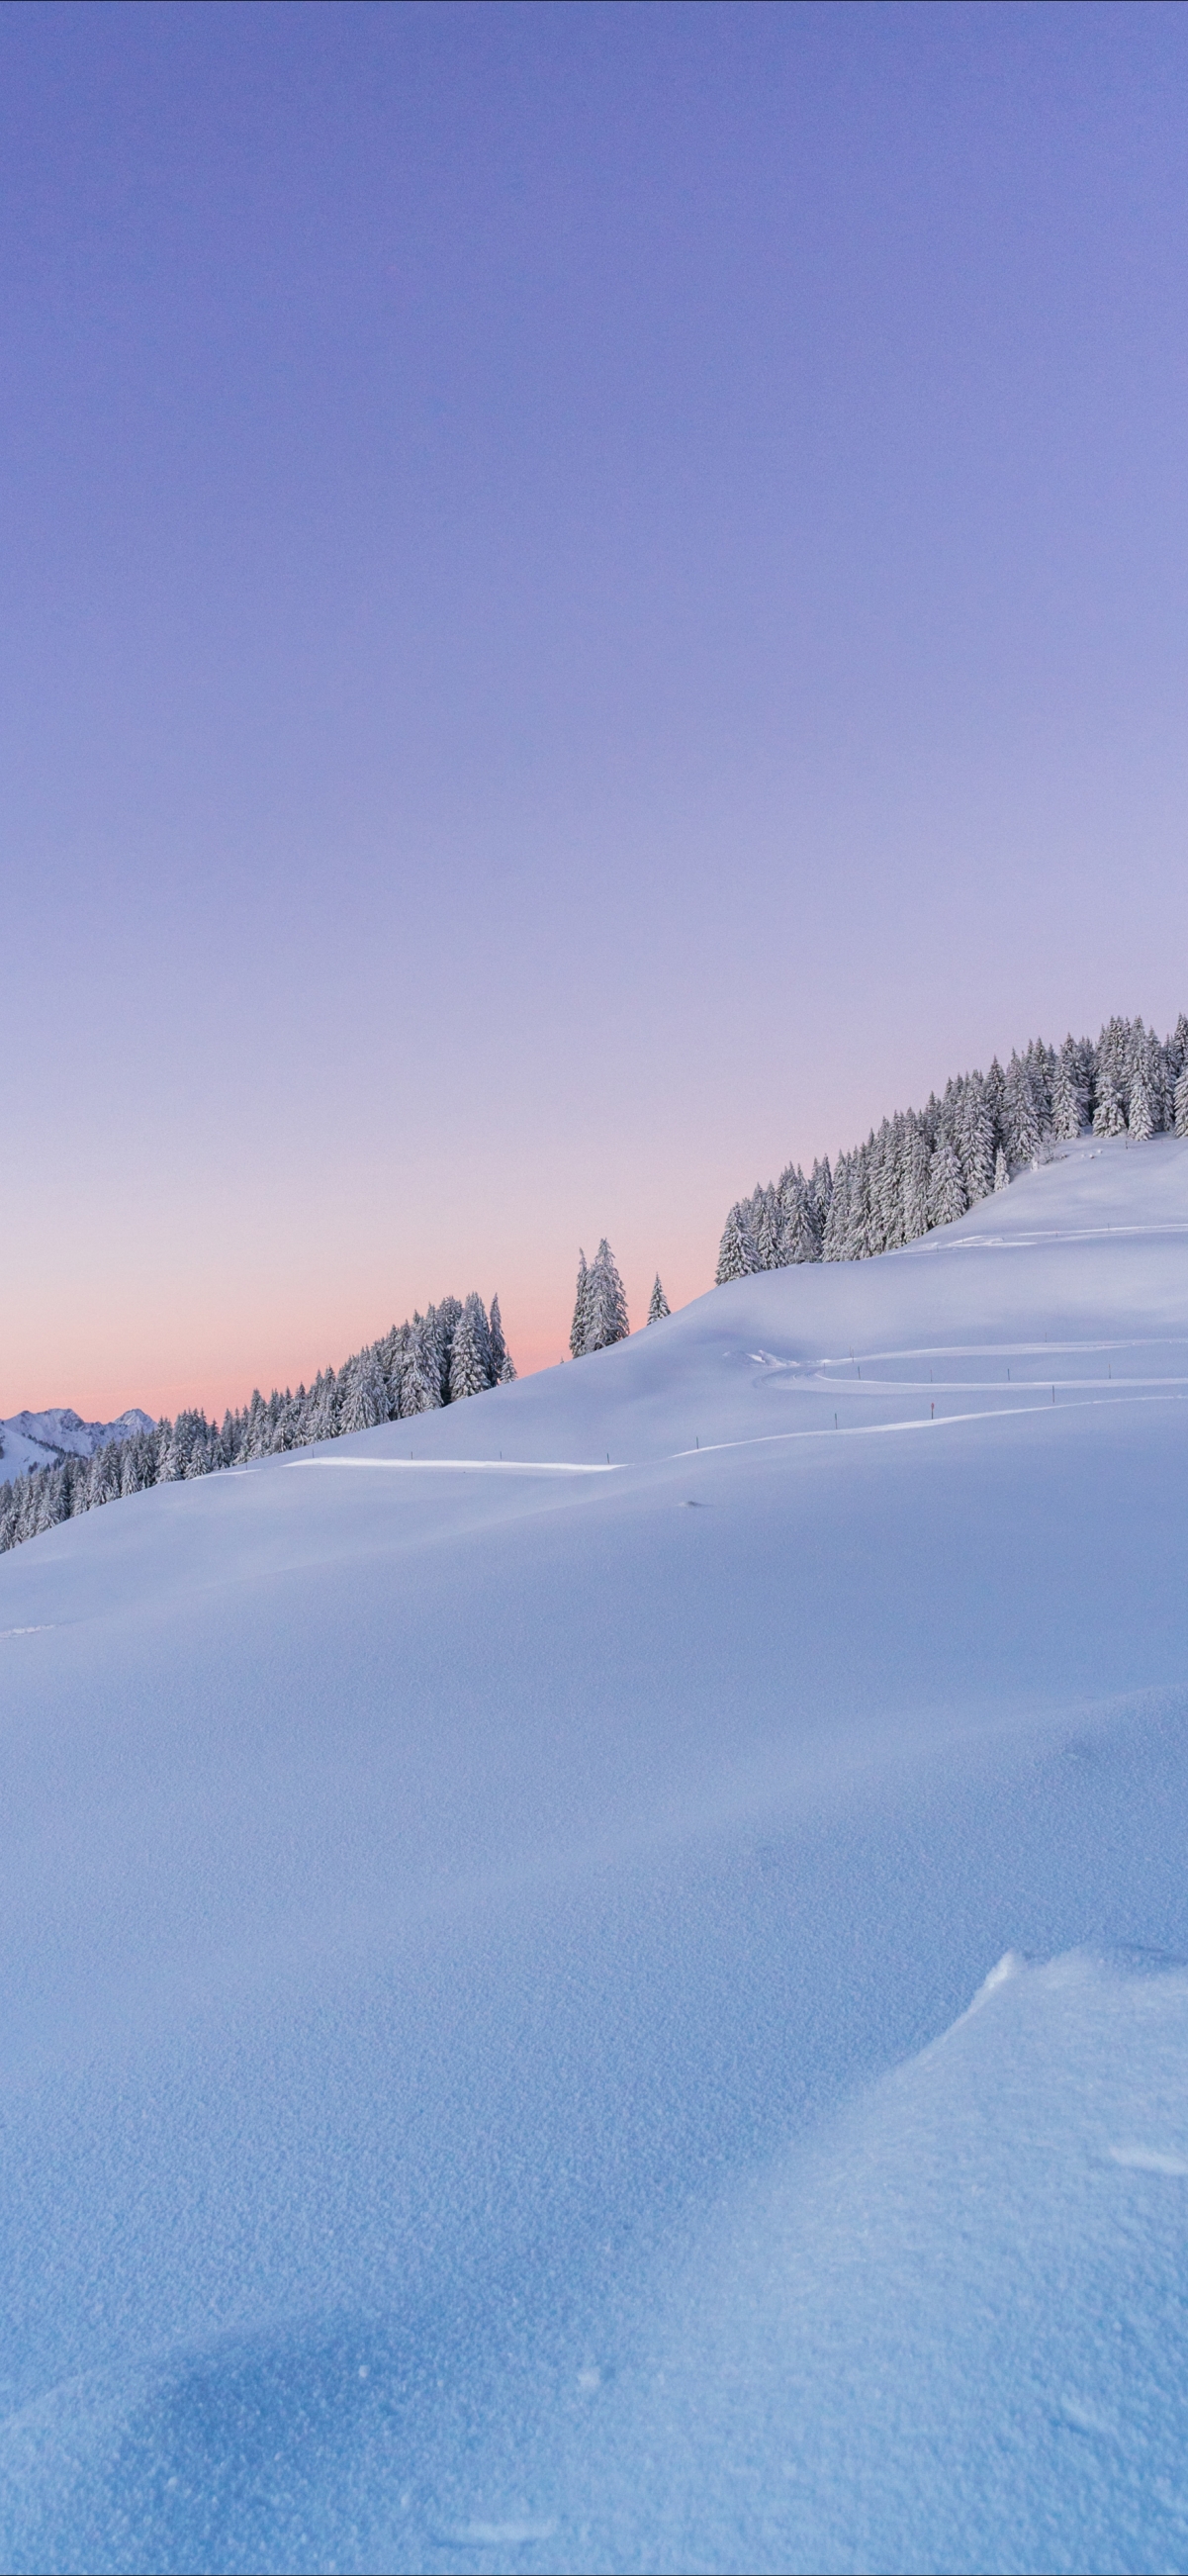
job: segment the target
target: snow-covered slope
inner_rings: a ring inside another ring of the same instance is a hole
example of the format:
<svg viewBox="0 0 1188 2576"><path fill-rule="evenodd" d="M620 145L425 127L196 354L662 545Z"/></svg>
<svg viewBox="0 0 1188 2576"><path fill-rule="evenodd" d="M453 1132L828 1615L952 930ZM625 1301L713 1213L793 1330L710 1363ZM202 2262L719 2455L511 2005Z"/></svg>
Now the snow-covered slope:
<svg viewBox="0 0 1188 2576"><path fill-rule="evenodd" d="M72 1408L49 1408L35 1414L27 1409L0 1422L0 1481L10 1481L30 1469L58 1463L65 1455L88 1457L104 1444L156 1428L151 1417L138 1408L130 1408L112 1423L84 1423Z"/></svg>
<svg viewBox="0 0 1188 2576"><path fill-rule="evenodd" d="M1168 2567L1188 2559L1188 1974L1188 1594L1188 1145L1081 1149L904 1254L741 1281L611 1351L419 1421L108 1506L1 1559L4 2239L0 2553L8 2567Z"/></svg>

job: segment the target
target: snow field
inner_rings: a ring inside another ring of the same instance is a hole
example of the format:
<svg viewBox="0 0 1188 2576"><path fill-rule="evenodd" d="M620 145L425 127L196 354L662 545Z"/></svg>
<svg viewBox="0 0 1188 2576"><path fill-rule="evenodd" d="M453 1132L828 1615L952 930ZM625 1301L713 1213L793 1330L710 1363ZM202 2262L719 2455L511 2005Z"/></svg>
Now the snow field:
<svg viewBox="0 0 1188 2576"><path fill-rule="evenodd" d="M1188 2167L1186 1500L1188 1148L1163 1140L1073 1153L994 1201L996 1241L973 1240L971 1218L883 1260L761 1274L564 1370L298 1458L143 1494L49 1533L0 1561L4 2237L0 2549L8 2567L1164 2567L1188 2560L1184 2222Z"/></svg>

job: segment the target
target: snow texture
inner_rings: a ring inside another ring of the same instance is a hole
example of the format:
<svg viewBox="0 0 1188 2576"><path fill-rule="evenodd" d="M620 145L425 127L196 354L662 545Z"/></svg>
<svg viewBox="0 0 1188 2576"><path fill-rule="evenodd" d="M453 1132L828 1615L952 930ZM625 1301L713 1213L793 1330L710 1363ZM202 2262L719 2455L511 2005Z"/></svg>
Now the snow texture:
<svg viewBox="0 0 1188 2576"><path fill-rule="evenodd" d="M1087 1140L899 1253L749 1275L585 1362L293 1457L148 1491L50 1531L0 1559L3 2196L0 2558L7 2569L1160 2568L1188 2562L1188 1882L1183 1861L1188 1759L1188 1141Z"/></svg>

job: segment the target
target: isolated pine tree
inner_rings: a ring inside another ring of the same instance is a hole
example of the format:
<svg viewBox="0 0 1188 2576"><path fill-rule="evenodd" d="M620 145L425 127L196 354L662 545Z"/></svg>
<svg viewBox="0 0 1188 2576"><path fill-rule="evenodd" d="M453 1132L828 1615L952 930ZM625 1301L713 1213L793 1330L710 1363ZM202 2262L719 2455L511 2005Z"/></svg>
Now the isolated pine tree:
<svg viewBox="0 0 1188 2576"><path fill-rule="evenodd" d="M571 1356L575 1359L585 1354L588 1347L590 1288L590 1274L583 1249L579 1251L579 1260L570 1343Z"/></svg>
<svg viewBox="0 0 1188 2576"><path fill-rule="evenodd" d="M588 1302L587 1351L596 1351L606 1348L630 1336L625 1291L607 1241L604 1237L588 1273Z"/></svg>
<svg viewBox="0 0 1188 2576"><path fill-rule="evenodd" d="M649 1325L657 1321L668 1317L671 1311L663 1289L659 1274L657 1272L650 1300L647 1321Z"/></svg>

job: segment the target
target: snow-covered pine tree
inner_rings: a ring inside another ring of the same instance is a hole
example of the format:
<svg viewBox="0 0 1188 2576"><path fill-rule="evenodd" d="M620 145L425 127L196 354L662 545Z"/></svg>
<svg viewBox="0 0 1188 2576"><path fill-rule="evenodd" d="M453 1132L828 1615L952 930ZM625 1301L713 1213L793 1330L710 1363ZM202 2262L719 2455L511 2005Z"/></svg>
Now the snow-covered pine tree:
<svg viewBox="0 0 1188 2576"><path fill-rule="evenodd" d="M1174 1097L1174 1132L1178 1138L1188 1138L1188 1064L1187 1062L1176 1083Z"/></svg>
<svg viewBox="0 0 1188 2576"><path fill-rule="evenodd" d="M414 1314L406 1363L401 1377L401 1419L413 1418L441 1406L440 1353L438 1342L429 1318Z"/></svg>
<svg viewBox="0 0 1188 2576"><path fill-rule="evenodd" d="M35 1534L39 1535L55 1526L67 1516L66 1499L62 1471L59 1467L43 1470L40 1480L35 1517Z"/></svg>
<svg viewBox="0 0 1188 2576"><path fill-rule="evenodd" d="M1108 1059L1104 1064L1099 1062L1097 1085L1097 1100L1093 1121L1093 1133L1100 1137L1112 1139L1126 1132L1126 1115L1121 1089L1112 1060Z"/></svg>
<svg viewBox="0 0 1188 2576"><path fill-rule="evenodd" d="M1133 1065L1129 1089L1128 1134L1136 1141L1148 1141L1155 1131L1155 1107L1145 1054L1140 1051Z"/></svg>
<svg viewBox="0 0 1188 2576"><path fill-rule="evenodd" d="M1029 1071L1033 1099L1040 1128L1041 1140L1052 1132L1052 1085L1056 1067L1056 1056L1042 1039L1036 1039L1027 1047L1025 1060Z"/></svg>
<svg viewBox="0 0 1188 2576"><path fill-rule="evenodd" d="M367 1350L345 1365L339 1380L341 1407L339 1427L342 1433L351 1433L373 1428L388 1418L388 1389L383 1370L372 1349Z"/></svg>
<svg viewBox="0 0 1188 2576"><path fill-rule="evenodd" d="M1134 1022L1130 1034L1128 1132L1139 1141L1160 1132L1174 1120L1174 1085L1169 1085L1167 1057L1153 1030L1148 1033L1140 1017Z"/></svg>
<svg viewBox="0 0 1188 2576"><path fill-rule="evenodd" d="M789 1165L782 1176L778 1188L782 1219L780 1244L782 1265L820 1260L820 1226L818 1218L816 1194L796 1165Z"/></svg>
<svg viewBox="0 0 1188 2576"><path fill-rule="evenodd" d="M922 1121L913 1114L907 1124L903 1170L902 1239L905 1244L920 1239L929 1229L928 1195L930 1155Z"/></svg>
<svg viewBox="0 0 1188 2576"><path fill-rule="evenodd" d="M337 1374L332 1368L319 1372L311 1398L307 1435L310 1440L318 1441L336 1436L339 1428ZM241 1437L237 1431L235 1443L235 1456L243 1455Z"/></svg>
<svg viewBox="0 0 1188 2576"><path fill-rule="evenodd" d="M1010 1183L1010 1172L1005 1151L1000 1144L996 1152L994 1188L996 1194L1007 1189Z"/></svg>
<svg viewBox="0 0 1188 2576"><path fill-rule="evenodd" d="M1152 1030L1150 1041L1154 1076L1158 1099L1157 1132L1171 1133L1174 1129L1174 1096L1177 1068L1173 1051L1173 1040L1167 1040L1161 1045L1156 1039Z"/></svg>
<svg viewBox="0 0 1188 2576"><path fill-rule="evenodd" d="M747 1216L741 1203L736 1203L729 1213L721 1241L715 1283L721 1285L756 1273L761 1266Z"/></svg>
<svg viewBox="0 0 1188 2576"><path fill-rule="evenodd" d="M981 1076L974 1074L966 1083L958 1117L956 1142L961 1164L967 1202L971 1207L991 1194L994 1184L994 1125Z"/></svg>
<svg viewBox="0 0 1188 2576"><path fill-rule="evenodd" d="M954 1145L943 1139L933 1153L929 1179L929 1212L933 1227L949 1223L966 1212L967 1202L960 1160Z"/></svg>
<svg viewBox="0 0 1188 2576"><path fill-rule="evenodd" d="M1003 1113L1008 1160L1017 1167L1033 1162L1038 1155L1041 1141L1041 1118L1031 1064L1013 1052L1005 1078Z"/></svg>
<svg viewBox="0 0 1188 2576"><path fill-rule="evenodd" d="M751 1204L752 1232L761 1268L768 1271L781 1265L782 1218L776 1190L757 1184Z"/></svg>
<svg viewBox="0 0 1188 2576"><path fill-rule="evenodd" d="M833 1176L828 1156L815 1161L807 1187L807 1194L813 1211L818 1243L822 1240L833 1192Z"/></svg>
<svg viewBox="0 0 1188 2576"><path fill-rule="evenodd" d="M869 1249L872 1254L884 1252L888 1247L888 1210L886 1202L890 1157L890 1124L884 1119L877 1134L872 1136L867 1153L868 1186L867 1195L867 1225Z"/></svg>
<svg viewBox="0 0 1188 2576"><path fill-rule="evenodd" d="M590 1274L583 1249L579 1251L579 1264L570 1339L571 1356L575 1359L585 1354L588 1347L590 1292Z"/></svg>
<svg viewBox="0 0 1188 2576"><path fill-rule="evenodd" d="M851 1160L849 1182L845 1247L841 1257L854 1260L871 1256L870 1189L872 1152L874 1142L873 1130L865 1146L858 1148Z"/></svg>
<svg viewBox="0 0 1188 2576"><path fill-rule="evenodd" d="M897 1114L890 1126L883 1169L881 1215L885 1250L901 1249L905 1240L903 1227L905 1174L909 1147L907 1123L902 1114Z"/></svg>
<svg viewBox="0 0 1188 2576"><path fill-rule="evenodd" d="M186 1460L185 1477L192 1480L209 1474L209 1460L207 1450L207 1427L204 1415L199 1415ZM121 1489L117 1480L114 1490L109 1490L104 1499L114 1499Z"/></svg>
<svg viewBox="0 0 1188 2576"><path fill-rule="evenodd" d="M449 1401L449 1372L454 1332L463 1312L461 1300L447 1295L436 1307L430 1306L425 1317L426 1328L431 1331L438 1358L439 1402L444 1405Z"/></svg>
<svg viewBox="0 0 1188 2576"><path fill-rule="evenodd" d="M657 1272L650 1300L647 1321L648 1325L668 1317L671 1311L658 1273Z"/></svg>
<svg viewBox="0 0 1188 2576"><path fill-rule="evenodd" d="M1059 1141L1072 1142L1078 1138L1087 1115L1087 1097L1082 1075L1080 1052L1070 1033L1059 1051L1053 1083L1053 1132Z"/></svg>
<svg viewBox="0 0 1188 2576"><path fill-rule="evenodd" d="M1188 1063L1188 1016L1181 1013L1177 1021L1176 1028L1166 1042L1165 1053L1169 1078L1174 1096L1175 1089L1181 1074Z"/></svg>
<svg viewBox="0 0 1188 2576"><path fill-rule="evenodd" d="M490 1360L490 1333L485 1309L477 1292L472 1292L467 1298L453 1335L449 1372L449 1395L452 1403L486 1390L492 1383Z"/></svg>
<svg viewBox="0 0 1188 2576"><path fill-rule="evenodd" d="M848 1258L849 1216L852 1166L855 1156L839 1154L833 1173L833 1181L822 1241L822 1258L826 1263Z"/></svg>
<svg viewBox="0 0 1188 2576"><path fill-rule="evenodd" d="M603 1237L589 1272L589 1311L587 1350L594 1351L604 1349L628 1337L630 1332L625 1292L607 1240Z"/></svg>
<svg viewBox="0 0 1188 2576"><path fill-rule="evenodd" d="M1121 1017L1113 1016L1100 1033L1096 1049L1096 1104L1093 1122L1093 1133L1105 1137L1117 1137L1125 1132L1128 1101L1128 1084L1130 1035L1127 1023Z"/></svg>
<svg viewBox="0 0 1188 2576"><path fill-rule="evenodd" d="M159 1484L181 1480L184 1473L184 1461L174 1437L174 1425L165 1419L158 1426L158 1455L155 1481ZM89 1509L96 1498L90 1491L92 1479L88 1478L88 1500L85 1507Z"/></svg>
<svg viewBox="0 0 1188 2576"><path fill-rule="evenodd" d="M408 1360L412 1328L406 1323L389 1331L382 1346L384 1364L388 1393L388 1419L397 1420L403 1417L402 1392L403 1379ZM305 1419L309 1419L309 1406L307 1402Z"/></svg>
<svg viewBox="0 0 1188 2576"><path fill-rule="evenodd" d="M992 1059L984 1084L984 1094L994 1129L996 1145L1004 1141L1005 1094L1005 1076L996 1054Z"/></svg>

